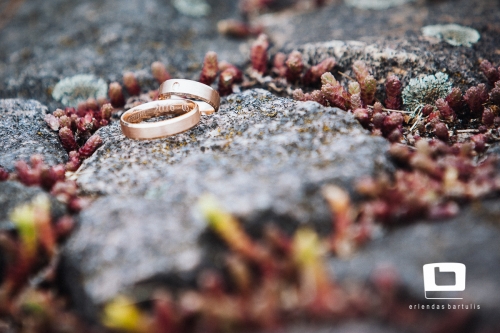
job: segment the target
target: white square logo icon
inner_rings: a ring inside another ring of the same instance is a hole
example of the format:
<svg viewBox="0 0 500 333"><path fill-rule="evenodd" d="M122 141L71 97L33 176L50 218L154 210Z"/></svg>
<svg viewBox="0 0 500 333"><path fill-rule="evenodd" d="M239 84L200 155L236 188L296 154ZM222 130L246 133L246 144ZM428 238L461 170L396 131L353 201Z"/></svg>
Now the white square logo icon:
<svg viewBox="0 0 500 333"><path fill-rule="evenodd" d="M425 293L425 299L463 299L463 297L459 297L461 292L465 290L466 272L466 266L461 263L434 263L430 264L423 265L423 273ZM454 284L437 284L437 275L448 274L454 274Z"/></svg>

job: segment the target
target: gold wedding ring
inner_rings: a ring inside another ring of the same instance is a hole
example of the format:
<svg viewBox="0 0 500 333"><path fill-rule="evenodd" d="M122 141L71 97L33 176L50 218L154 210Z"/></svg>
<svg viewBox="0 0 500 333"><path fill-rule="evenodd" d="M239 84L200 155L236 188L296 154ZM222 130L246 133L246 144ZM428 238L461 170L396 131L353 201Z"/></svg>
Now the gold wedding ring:
<svg viewBox="0 0 500 333"><path fill-rule="evenodd" d="M120 120L121 128L124 135L133 139L154 139L177 134L190 129L198 124L201 118L201 114L197 103L189 100L175 99L170 99L146 103L135 107L123 113ZM173 115L177 117L165 120L154 122L142 122L143 120L155 117L164 116Z"/></svg>
<svg viewBox="0 0 500 333"><path fill-rule="evenodd" d="M175 96L188 99L196 100L202 114L211 114L219 110L220 102L220 97L218 92L209 86L196 81L181 79L171 79L162 83L159 89L159 100L166 100Z"/></svg>

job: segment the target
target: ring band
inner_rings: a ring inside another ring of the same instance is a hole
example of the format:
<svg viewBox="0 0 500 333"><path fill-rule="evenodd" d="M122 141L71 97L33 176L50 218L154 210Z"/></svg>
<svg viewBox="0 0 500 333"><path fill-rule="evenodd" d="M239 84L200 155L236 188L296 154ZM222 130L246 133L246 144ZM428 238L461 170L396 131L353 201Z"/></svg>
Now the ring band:
<svg viewBox="0 0 500 333"><path fill-rule="evenodd" d="M220 97L218 92L209 86L196 81L181 79L171 79L161 83L159 90L159 100L165 100L171 98L173 95L188 99L191 99L202 102L197 102L201 113L205 115L214 113L214 112L218 111L220 104Z"/></svg>
<svg viewBox="0 0 500 333"><path fill-rule="evenodd" d="M201 118L201 114L197 103L189 100L176 100L171 99L169 100L155 101L139 105L125 112L121 117L120 122L122 131L125 136L134 139L154 139L174 135L190 129L199 123ZM166 115L178 115L174 118L155 122L141 122L142 120Z"/></svg>

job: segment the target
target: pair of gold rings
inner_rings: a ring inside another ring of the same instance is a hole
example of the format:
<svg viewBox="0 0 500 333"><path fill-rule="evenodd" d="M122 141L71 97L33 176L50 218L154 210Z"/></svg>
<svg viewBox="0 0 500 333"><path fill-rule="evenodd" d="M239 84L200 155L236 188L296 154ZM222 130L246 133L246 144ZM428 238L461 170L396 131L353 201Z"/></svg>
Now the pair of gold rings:
<svg viewBox="0 0 500 333"><path fill-rule="evenodd" d="M202 114L211 114L218 111L220 103L220 97L217 91L206 85L195 81L180 79L171 79L162 83L159 89L159 100L139 105L125 112L121 117L120 122L122 131L125 136L134 139L154 139L174 135L188 130L195 126L199 123ZM176 117L170 119L154 122L143 122L143 120L167 115Z"/></svg>

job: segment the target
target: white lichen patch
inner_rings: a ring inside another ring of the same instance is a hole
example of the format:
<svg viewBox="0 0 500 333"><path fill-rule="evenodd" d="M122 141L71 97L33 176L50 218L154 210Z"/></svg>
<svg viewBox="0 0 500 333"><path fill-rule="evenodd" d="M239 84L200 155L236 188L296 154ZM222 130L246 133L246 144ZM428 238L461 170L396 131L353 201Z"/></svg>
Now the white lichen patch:
<svg viewBox="0 0 500 333"><path fill-rule="evenodd" d="M362 9L383 10L388 8L402 5L406 3L412 2L415 0L345 0L345 3L350 6Z"/></svg>
<svg viewBox="0 0 500 333"><path fill-rule="evenodd" d="M187 16L196 17L202 17L206 16L210 14L211 8L209 4L204 0L174 0L173 5L180 13Z"/></svg>
<svg viewBox="0 0 500 333"><path fill-rule="evenodd" d="M84 102L90 98L98 99L98 98L107 96L108 85L103 79L87 74L82 74L71 77L65 78L58 82L54 88L51 96L66 106L72 107L76 107L80 102Z"/></svg>
<svg viewBox="0 0 500 333"><path fill-rule="evenodd" d="M350 67L352 65L342 63L342 60L347 58L362 59L368 61L373 66L377 67L384 61L395 61L397 65L402 67L409 64L417 64L420 66L424 66L425 59L418 55L401 49L393 49L375 44L368 44L364 42L356 41L347 41L333 40L328 42L312 43L304 44L300 49L305 63L310 63L317 62L318 55L327 55L332 56L339 60L342 66L346 65Z"/></svg>
<svg viewBox="0 0 500 333"><path fill-rule="evenodd" d="M447 74L439 72L434 75L429 75L418 78L413 78L405 88L402 94L404 105L407 111L412 111L414 116L418 114L423 107L427 104L434 105L436 100L440 98L445 98L451 91L452 87Z"/></svg>
<svg viewBox="0 0 500 333"><path fill-rule="evenodd" d="M446 24L444 25L434 25L426 26L422 28L422 35L430 37L435 37L448 43L455 46L467 46L469 47L473 44L479 41L480 35L478 31L474 29L455 24Z"/></svg>
<svg viewBox="0 0 500 333"><path fill-rule="evenodd" d="M407 62L416 62L420 60L418 56L413 53L409 53L403 50L397 50L389 48L380 48L377 44L373 44L365 47L364 51L365 55L369 58L373 59L373 61L378 61L391 60L395 61L399 64L403 64Z"/></svg>

